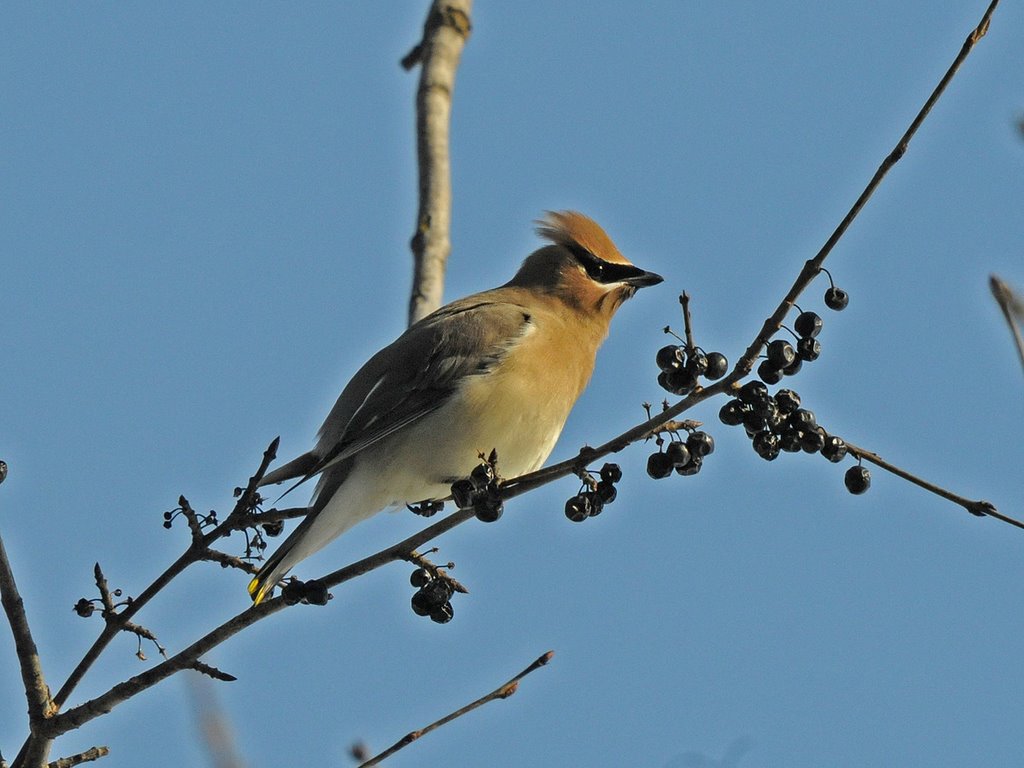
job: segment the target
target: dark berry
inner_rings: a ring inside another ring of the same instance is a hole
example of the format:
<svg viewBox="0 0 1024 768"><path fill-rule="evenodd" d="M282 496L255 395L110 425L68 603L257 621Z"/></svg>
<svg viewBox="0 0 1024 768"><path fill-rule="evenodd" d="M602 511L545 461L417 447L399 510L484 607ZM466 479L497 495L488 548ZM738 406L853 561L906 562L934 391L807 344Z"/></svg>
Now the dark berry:
<svg viewBox="0 0 1024 768"><path fill-rule="evenodd" d="M682 368L672 371L659 373L658 382L661 387L676 396L684 396L693 390L697 383L697 374L686 368Z"/></svg>
<svg viewBox="0 0 1024 768"><path fill-rule="evenodd" d="M261 527L265 535L269 537L275 537L280 535L284 529L284 522L282 520L263 523Z"/></svg>
<svg viewBox="0 0 1024 768"><path fill-rule="evenodd" d="M467 478L455 481L452 485L451 490L453 499L456 505L460 509L469 508L473 506L476 492L473 482Z"/></svg>
<svg viewBox="0 0 1024 768"><path fill-rule="evenodd" d="M172 520L173 514L173 513L169 511L165 511L163 514L163 520L168 521Z"/></svg>
<svg viewBox="0 0 1024 768"><path fill-rule="evenodd" d="M605 481L598 482L595 493L603 504L611 504L617 499L617 490L613 484Z"/></svg>
<svg viewBox="0 0 1024 768"><path fill-rule="evenodd" d="M592 517L599 515L603 511L604 503L600 496L596 492L586 491L580 495L586 496L589 502L589 515Z"/></svg>
<svg viewBox="0 0 1024 768"><path fill-rule="evenodd" d="M73 609L76 614L81 617L86 618L90 616L95 612L96 608L95 604L83 597L77 601Z"/></svg>
<svg viewBox="0 0 1024 768"><path fill-rule="evenodd" d="M824 294L824 299L826 306L835 311L840 311L846 308L849 302L849 296L847 292L832 285Z"/></svg>
<svg viewBox="0 0 1024 768"><path fill-rule="evenodd" d="M736 426L742 423L745 410L744 403L737 399L733 399L724 404L719 412L719 418L721 422L729 426Z"/></svg>
<svg viewBox="0 0 1024 768"><path fill-rule="evenodd" d="M810 311L804 311L796 319L794 325L794 329L798 336L805 338L809 338L816 337L822 329L823 325L823 319L817 314Z"/></svg>
<svg viewBox="0 0 1024 768"><path fill-rule="evenodd" d="M795 350L790 342L784 339L776 339L769 343L767 349L767 360L773 367L779 370L783 370L795 360L797 356Z"/></svg>
<svg viewBox="0 0 1024 768"><path fill-rule="evenodd" d="M797 356L792 363L782 370L785 376L793 376L801 370L803 361Z"/></svg>
<svg viewBox="0 0 1024 768"><path fill-rule="evenodd" d="M450 602L446 602L429 614L432 621L436 623L443 624L447 623L452 620L454 613L453 608Z"/></svg>
<svg viewBox="0 0 1024 768"><path fill-rule="evenodd" d="M765 423L770 431L777 433L781 431L785 423L786 417L781 410L776 401L771 400L765 410L764 419Z"/></svg>
<svg viewBox="0 0 1024 768"><path fill-rule="evenodd" d="M294 605L300 602L305 597L306 593L305 583L293 578L287 582L282 590L282 598L287 605Z"/></svg>
<svg viewBox="0 0 1024 768"><path fill-rule="evenodd" d="M694 351L688 358L685 366L687 370L692 372L697 376L703 375L707 371L709 363L707 356L702 351Z"/></svg>
<svg viewBox="0 0 1024 768"><path fill-rule="evenodd" d="M169 520L165 520L162 524L165 529L169 529L172 528L172 522Z"/></svg>
<svg viewBox="0 0 1024 768"><path fill-rule="evenodd" d="M660 479L668 477L671 473L673 469L673 463L665 453L658 452L650 455L647 464L647 472L649 476L655 479Z"/></svg>
<svg viewBox="0 0 1024 768"><path fill-rule="evenodd" d="M702 457L711 454L715 448L715 443L713 437L709 434L703 431L698 431L690 434L687 438L686 444L692 456Z"/></svg>
<svg viewBox="0 0 1024 768"><path fill-rule="evenodd" d="M778 437L770 432L764 431L755 435L752 442L753 447L756 453L762 458L768 461L772 461L778 457L780 450Z"/></svg>
<svg viewBox="0 0 1024 768"><path fill-rule="evenodd" d="M668 345L660 349L657 353L656 358L656 362L660 370L664 372L669 372L681 368L684 362L684 350L681 346L675 345Z"/></svg>
<svg viewBox="0 0 1024 768"><path fill-rule="evenodd" d="M581 494L567 500L565 507L565 515L571 522L581 522L587 519L590 515L590 502L588 498Z"/></svg>
<svg viewBox="0 0 1024 768"><path fill-rule="evenodd" d="M495 480L495 474L493 469L490 464L485 463L481 463L474 468L471 473L469 478L475 490L480 490L486 488L491 482Z"/></svg>
<svg viewBox="0 0 1024 768"><path fill-rule="evenodd" d="M413 610L419 615L428 615L449 600L454 592L449 583L437 578L426 585L413 595L411 602Z"/></svg>
<svg viewBox="0 0 1024 768"><path fill-rule="evenodd" d="M765 426L765 419L763 415L752 410L743 412L743 424L745 429L750 435L764 430Z"/></svg>
<svg viewBox="0 0 1024 768"><path fill-rule="evenodd" d="M782 371L774 366L769 360L762 360L757 369L757 374L760 379L767 384L772 385L779 383L783 377Z"/></svg>
<svg viewBox="0 0 1024 768"><path fill-rule="evenodd" d="M763 382L756 380L750 380L741 387L738 392L738 397L742 402L755 407L764 403L769 399L769 392L767 387Z"/></svg>
<svg viewBox="0 0 1024 768"><path fill-rule="evenodd" d="M308 604L315 605L326 605L330 597L328 589L321 581L315 579L305 582L305 600Z"/></svg>
<svg viewBox="0 0 1024 768"><path fill-rule="evenodd" d="M410 584L416 588L421 588L431 581L433 577L427 569L421 567L414 570L410 576Z"/></svg>
<svg viewBox="0 0 1024 768"><path fill-rule="evenodd" d="M840 462L847 455L848 449L844 440L837 436L833 435L827 437L821 451L822 456L834 463Z"/></svg>
<svg viewBox="0 0 1024 768"><path fill-rule="evenodd" d="M676 468L676 472L680 475L685 476L691 476L697 474L701 469L703 460L701 456L691 454L690 460L686 465Z"/></svg>
<svg viewBox="0 0 1024 768"><path fill-rule="evenodd" d="M800 407L801 400L799 395L795 391L788 389L780 389L775 395L775 399L781 412L787 415Z"/></svg>
<svg viewBox="0 0 1024 768"><path fill-rule="evenodd" d="M486 489L483 495L474 505L474 513L477 519L482 522L489 523L497 521L503 515L503 501L496 487Z"/></svg>
<svg viewBox="0 0 1024 768"><path fill-rule="evenodd" d="M728 367L728 360L721 352L711 352L707 354L707 369L704 374L705 378L712 380L716 380L721 378L727 373Z"/></svg>
<svg viewBox="0 0 1024 768"><path fill-rule="evenodd" d="M799 340L797 346L797 353L800 359L807 362L813 362L819 358L821 351L821 344L817 339L810 337L804 337Z"/></svg>
<svg viewBox="0 0 1024 768"><path fill-rule="evenodd" d="M665 454L671 463L673 468L682 466L688 463L690 459L690 452L686 445L681 442L674 441L669 443L667 448Z"/></svg>
<svg viewBox="0 0 1024 768"><path fill-rule="evenodd" d="M605 463L600 470L600 476L602 481L613 484L622 480L622 471L619 465L615 463Z"/></svg>
<svg viewBox="0 0 1024 768"><path fill-rule="evenodd" d="M802 432L814 431L817 426L816 417L812 411L800 408L791 413L787 420L788 424Z"/></svg>
<svg viewBox="0 0 1024 768"><path fill-rule="evenodd" d="M802 447L802 441L803 433L797 429L788 426L779 434L779 445L782 451L793 453L800 452Z"/></svg>
<svg viewBox="0 0 1024 768"><path fill-rule="evenodd" d="M801 449L807 453L815 453L821 450L825 443L825 437L824 432L820 427L816 430L804 432L801 441Z"/></svg>
<svg viewBox="0 0 1024 768"><path fill-rule="evenodd" d="M848 469L844 477L844 482L850 493L857 495L861 494L867 491L870 486L870 473L867 467L859 464Z"/></svg>

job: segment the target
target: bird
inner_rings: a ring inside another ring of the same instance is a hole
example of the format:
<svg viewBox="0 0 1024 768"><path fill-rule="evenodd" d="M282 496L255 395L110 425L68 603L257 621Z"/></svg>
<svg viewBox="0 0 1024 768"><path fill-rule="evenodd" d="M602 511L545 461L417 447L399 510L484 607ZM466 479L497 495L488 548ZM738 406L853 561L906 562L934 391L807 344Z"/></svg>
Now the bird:
<svg viewBox="0 0 1024 768"><path fill-rule="evenodd" d="M386 508L449 497L452 482L467 477L483 456L496 450L501 474L511 478L539 469L552 451L571 410L591 378L598 349L607 336L612 315L640 288L663 282L661 276L631 264L594 220L576 211L549 212L537 223L537 234L548 243L528 256L506 284L453 301L419 320L368 360L348 382L322 425L314 448L264 476L261 486L297 479L297 485L319 475L306 517L259 569L247 588L255 605L264 600L291 568L357 524Z"/></svg>

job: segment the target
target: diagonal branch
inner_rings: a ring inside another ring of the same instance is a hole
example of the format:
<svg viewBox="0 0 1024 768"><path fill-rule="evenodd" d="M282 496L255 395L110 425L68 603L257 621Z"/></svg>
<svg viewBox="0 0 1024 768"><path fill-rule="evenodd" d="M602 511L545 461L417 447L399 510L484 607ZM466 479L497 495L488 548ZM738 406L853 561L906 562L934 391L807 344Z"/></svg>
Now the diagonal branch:
<svg viewBox="0 0 1024 768"><path fill-rule="evenodd" d="M1023 367L1024 365L1024 339L1022 335L1021 326L1024 321L1024 302L1005 282L995 275L990 275L990 289L1001 310L1013 336L1015 345Z"/></svg>
<svg viewBox="0 0 1024 768"><path fill-rule="evenodd" d="M496 689L459 709L420 729L410 732L390 747L379 754L360 764L359 768L370 768L379 764L400 750L432 731L437 729L487 703L496 699L504 699L514 694L518 688L518 682L527 675L547 664L553 656L553 651L548 651L517 675Z"/></svg>
<svg viewBox="0 0 1024 768"><path fill-rule="evenodd" d="M892 464L873 452L844 441L850 453L860 459L865 460L921 488L961 506L968 512L978 517L989 516L993 517L1016 527L1024 529L1024 522L998 512L994 506L989 502L981 500L972 500L936 485Z"/></svg>
<svg viewBox="0 0 1024 768"><path fill-rule="evenodd" d="M46 684L38 651L33 639L22 599L16 585L14 575L1 537L0 539L0 598L14 637L15 647L19 662L28 705L29 720L34 732L49 717L53 709L49 689Z"/></svg>

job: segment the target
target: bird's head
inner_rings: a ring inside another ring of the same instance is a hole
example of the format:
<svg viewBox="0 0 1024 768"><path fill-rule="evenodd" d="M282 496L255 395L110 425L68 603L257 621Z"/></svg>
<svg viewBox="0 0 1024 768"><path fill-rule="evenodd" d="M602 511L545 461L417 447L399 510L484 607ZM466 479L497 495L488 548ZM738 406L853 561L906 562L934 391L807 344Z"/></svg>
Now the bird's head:
<svg viewBox="0 0 1024 768"><path fill-rule="evenodd" d="M586 315L602 317L608 321L619 306L640 288L662 283L663 277L637 267L627 260L600 226L586 215L573 211L548 213L538 224L537 233L552 243L527 257L510 284L556 297L569 307Z"/></svg>

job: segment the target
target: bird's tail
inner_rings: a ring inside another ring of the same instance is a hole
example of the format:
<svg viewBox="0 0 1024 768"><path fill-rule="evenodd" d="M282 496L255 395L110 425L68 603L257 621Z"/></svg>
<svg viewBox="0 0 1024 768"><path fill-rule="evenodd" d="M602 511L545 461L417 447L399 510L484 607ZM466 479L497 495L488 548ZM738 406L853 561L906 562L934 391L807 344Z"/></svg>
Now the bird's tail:
<svg viewBox="0 0 1024 768"><path fill-rule="evenodd" d="M306 555L296 550L296 546L305 535L311 522L308 516L285 540L269 558L263 564L248 586L248 593L256 606L270 595L278 583L286 574L291 567L302 559Z"/></svg>

